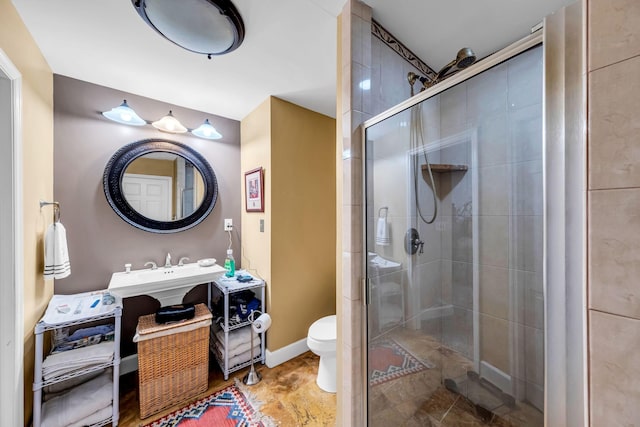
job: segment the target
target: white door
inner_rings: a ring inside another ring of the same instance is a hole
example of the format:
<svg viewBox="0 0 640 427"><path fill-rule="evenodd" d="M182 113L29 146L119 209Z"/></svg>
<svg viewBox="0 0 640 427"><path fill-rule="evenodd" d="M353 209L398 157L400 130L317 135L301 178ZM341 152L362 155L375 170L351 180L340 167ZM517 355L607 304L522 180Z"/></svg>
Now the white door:
<svg viewBox="0 0 640 427"><path fill-rule="evenodd" d="M0 426L20 426L24 424L23 379L24 368L23 361L24 330L23 297L23 245L22 204L21 93L21 75L1 48L0 51L0 147L3 154L0 158L0 180L3 184L0 188L0 198L3 202L0 206L0 393Z"/></svg>
<svg viewBox="0 0 640 427"><path fill-rule="evenodd" d="M173 219L172 214L172 177L134 174L125 174L123 178L122 187L124 196L129 204L138 212L147 218L159 221L170 221Z"/></svg>

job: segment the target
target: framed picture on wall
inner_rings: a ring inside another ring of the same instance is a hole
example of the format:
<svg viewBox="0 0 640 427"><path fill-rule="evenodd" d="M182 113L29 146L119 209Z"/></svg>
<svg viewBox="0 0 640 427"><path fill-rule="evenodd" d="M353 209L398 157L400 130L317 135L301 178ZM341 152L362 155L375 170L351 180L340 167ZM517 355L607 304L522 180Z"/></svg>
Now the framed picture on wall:
<svg viewBox="0 0 640 427"><path fill-rule="evenodd" d="M264 176L263 168L260 167L252 170L245 173L245 190L246 212L264 212L264 189L263 174Z"/></svg>

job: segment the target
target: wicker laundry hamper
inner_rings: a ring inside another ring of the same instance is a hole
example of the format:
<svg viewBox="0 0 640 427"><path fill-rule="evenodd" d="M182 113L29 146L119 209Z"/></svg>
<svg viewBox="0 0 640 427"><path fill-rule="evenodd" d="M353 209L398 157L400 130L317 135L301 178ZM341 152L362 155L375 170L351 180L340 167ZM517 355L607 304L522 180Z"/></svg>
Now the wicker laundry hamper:
<svg viewBox="0 0 640 427"><path fill-rule="evenodd" d="M154 314L141 316L138 322L137 333L140 417L145 418L171 406L190 399L207 390L208 383L209 334L212 315L205 304L197 304L195 308L195 315L193 319L169 324L156 324Z"/></svg>

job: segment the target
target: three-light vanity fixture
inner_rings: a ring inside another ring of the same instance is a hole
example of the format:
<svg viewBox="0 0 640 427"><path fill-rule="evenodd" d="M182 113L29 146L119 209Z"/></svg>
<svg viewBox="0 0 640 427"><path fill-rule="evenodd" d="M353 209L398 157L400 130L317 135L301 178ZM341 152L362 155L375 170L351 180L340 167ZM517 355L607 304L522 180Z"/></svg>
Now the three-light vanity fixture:
<svg viewBox="0 0 640 427"><path fill-rule="evenodd" d="M205 119L204 123L197 128L193 129L188 129L175 118L170 110L168 114L159 120L153 122L149 122L139 117L133 109L127 103L125 99L122 104L117 107L113 108L109 111L101 113L103 116L118 123L136 126L141 126L149 124L161 131L175 134L189 132L198 137L206 139L219 139L223 136L210 124L209 119Z"/></svg>

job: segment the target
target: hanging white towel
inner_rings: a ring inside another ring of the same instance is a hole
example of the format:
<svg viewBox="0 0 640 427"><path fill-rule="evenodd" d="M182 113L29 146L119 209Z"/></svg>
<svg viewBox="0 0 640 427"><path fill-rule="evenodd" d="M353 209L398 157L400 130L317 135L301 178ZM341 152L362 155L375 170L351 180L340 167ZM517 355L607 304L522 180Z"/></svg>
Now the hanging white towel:
<svg viewBox="0 0 640 427"><path fill-rule="evenodd" d="M59 222L54 222L49 227L45 235L45 256L44 279L63 279L71 274L65 227Z"/></svg>
<svg viewBox="0 0 640 427"><path fill-rule="evenodd" d="M390 244L389 231L386 217L379 217L377 221L376 239L375 240L377 245L386 246Z"/></svg>

